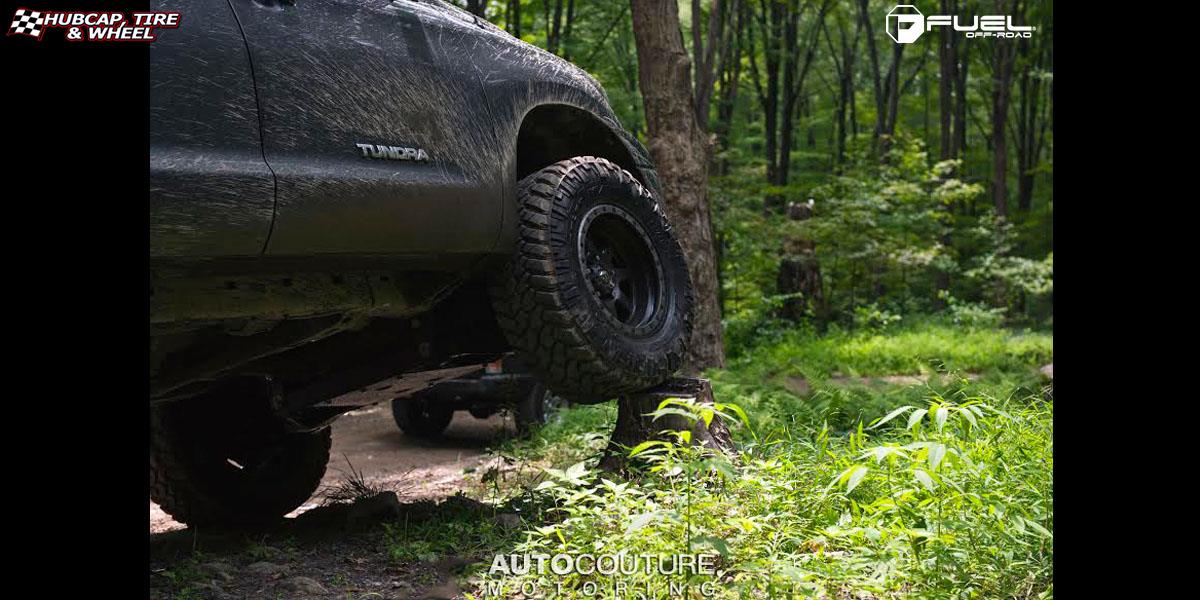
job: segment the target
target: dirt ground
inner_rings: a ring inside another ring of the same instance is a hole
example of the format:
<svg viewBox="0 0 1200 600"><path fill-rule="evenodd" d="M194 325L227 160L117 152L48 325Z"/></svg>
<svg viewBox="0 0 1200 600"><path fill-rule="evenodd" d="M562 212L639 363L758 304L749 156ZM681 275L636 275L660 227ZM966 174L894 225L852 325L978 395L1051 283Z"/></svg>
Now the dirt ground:
<svg viewBox="0 0 1200 600"><path fill-rule="evenodd" d="M348 413L334 423L331 459L320 490L281 524L269 530L250 532L216 532L187 529L150 501L150 599L305 598L369 598L419 600L463 598L458 581L462 566L481 557L447 556L432 562L398 562L389 558L380 523L443 519L448 513L467 511L481 519L494 518L492 509L454 493L462 489L469 474L482 466L489 443L514 433L512 417L500 414L481 421L460 410L441 439L424 440L403 434L394 424L388 403ZM321 507L324 490L349 479L351 466L374 488L395 491L352 503Z"/></svg>
<svg viewBox="0 0 1200 600"><path fill-rule="evenodd" d="M392 418L389 405L385 403L348 413L334 422L331 455L321 489L331 487L349 478L351 468L361 473L367 482L395 491L402 502L441 498L454 494L459 489L466 469L478 467L488 443L504 435L511 435L513 429L512 418L498 413L485 420L476 419L464 411L457 412L441 440L426 440L406 435L399 430ZM150 530L152 534L184 529L184 525L175 521L150 500ZM321 499L321 490L289 516L294 517L318 506Z"/></svg>
<svg viewBox="0 0 1200 600"><path fill-rule="evenodd" d="M827 384L839 386L865 386L869 387L887 384L905 386L922 384L927 381L927 376L921 375L895 375L864 377L853 377L841 375L835 375L826 380ZM783 381L790 391L798 395L803 396L812 392L812 384L803 377L788 377ZM966 373L965 377L970 380L977 380L981 376L976 373ZM950 379L947 375L941 378L943 383Z"/></svg>

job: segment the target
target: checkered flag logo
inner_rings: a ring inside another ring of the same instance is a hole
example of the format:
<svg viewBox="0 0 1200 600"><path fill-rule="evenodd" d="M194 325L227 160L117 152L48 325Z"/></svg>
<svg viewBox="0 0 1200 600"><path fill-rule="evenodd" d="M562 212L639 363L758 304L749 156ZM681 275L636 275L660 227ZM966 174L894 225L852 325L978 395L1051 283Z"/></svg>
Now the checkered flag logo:
<svg viewBox="0 0 1200 600"><path fill-rule="evenodd" d="M22 34L41 39L43 31L44 18L41 12L22 8L16 10L8 35Z"/></svg>

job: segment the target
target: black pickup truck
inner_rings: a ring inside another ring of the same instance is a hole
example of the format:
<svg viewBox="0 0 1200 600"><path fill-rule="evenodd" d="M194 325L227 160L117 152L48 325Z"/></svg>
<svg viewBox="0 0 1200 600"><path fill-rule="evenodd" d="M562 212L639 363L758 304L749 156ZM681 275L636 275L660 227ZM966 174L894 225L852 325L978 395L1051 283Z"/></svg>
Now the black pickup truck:
<svg viewBox="0 0 1200 600"><path fill-rule="evenodd" d="M150 154L149 159L151 496L167 513L188 524L242 524L277 518L302 503L318 486L329 454L331 420L355 407L405 397L519 351L541 382L568 401L592 404L659 383L680 367L691 330L692 288L682 253L662 210L657 174L642 145L620 126L599 84L582 70L440 0L159 0L154 9L180 12L181 27L164 31L150 48Z"/></svg>

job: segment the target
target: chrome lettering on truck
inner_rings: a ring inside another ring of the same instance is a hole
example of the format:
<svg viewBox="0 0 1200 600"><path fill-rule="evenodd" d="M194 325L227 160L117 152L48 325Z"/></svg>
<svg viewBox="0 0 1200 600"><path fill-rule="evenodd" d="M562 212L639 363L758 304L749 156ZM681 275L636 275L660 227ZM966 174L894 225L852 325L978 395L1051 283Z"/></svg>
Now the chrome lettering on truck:
<svg viewBox="0 0 1200 600"><path fill-rule="evenodd" d="M428 154L424 149L417 148L371 144L363 143L356 143L356 147L360 150L362 157L366 158L400 160L405 160L423 162L431 160Z"/></svg>

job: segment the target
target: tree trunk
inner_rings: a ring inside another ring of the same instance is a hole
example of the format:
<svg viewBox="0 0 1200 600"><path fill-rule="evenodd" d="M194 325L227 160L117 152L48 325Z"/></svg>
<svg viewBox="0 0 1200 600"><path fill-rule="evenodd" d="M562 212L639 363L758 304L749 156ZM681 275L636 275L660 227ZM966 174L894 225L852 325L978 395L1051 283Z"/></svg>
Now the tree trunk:
<svg viewBox="0 0 1200 600"><path fill-rule="evenodd" d="M706 368L724 366L725 359L723 347L707 180L707 143L697 123L691 93L690 62L683 44L676 3L672 0L632 0L633 26L637 49L639 78L646 115L649 152L658 168L664 196L663 202L686 257L695 293L695 306L691 344L683 369L683 373L696 374Z"/></svg>
<svg viewBox="0 0 1200 600"><path fill-rule="evenodd" d="M783 138L780 150L779 185L788 185L790 177L791 152L793 148L794 122L798 106L803 118L807 113L807 108L804 104L804 85L814 57L829 1L827 0L822 3L815 21L809 30L809 37L805 40L803 56L801 58L800 29L800 19L802 11L797 3L788 5L788 13L785 28L784 51L784 100L781 127Z"/></svg>
<svg viewBox="0 0 1200 600"><path fill-rule="evenodd" d="M635 138L639 137L644 128L643 110L640 94L638 90L638 76L635 44L633 39L632 24L625 14L629 9L628 5L624 5L618 19L613 22L612 26L617 32L617 41L612 45L621 77L621 83L629 102L629 110L632 117L627 125Z"/></svg>
<svg viewBox="0 0 1200 600"><path fill-rule="evenodd" d="M778 161L778 133L780 50L779 46L782 36L782 22L784 18L783 4L779 2L771 2L764 14L754 16L751 23L750 34L751 45L748 49L752 76L764 117L764 148L767 161L766 170L767 183L772 186L779 186ZM757 23L762 43L766 82L764 89L757 65L753 34L755 22ZM782 197L774 193L769 193L764 197L763 214L770 214L782 204Z"/></svg>
<svg viewBox="0 0 1200 600"><path fill-rule="evenodd" d="M856 87L854 84L854 72L851 68L849 84L849 97L848 101L849 109L849 117L850 133L852 137L857 137L859 133L856 104ZM857 32L856 37L857 40Z"/></svg>
<svg viewBox="0 0 1200 600"><path fill-rule="evenodd" d="M837 19L838 35L838 47L834 46L832 37L824 23L822 27L829 47L831 57L834 64L838 83L834 98L834 135L833 172L840 175L845 160L846 144L848 133L847 123L853 96L853 79L855 56L861 24L857 24L853 42L850 41L846 33L845 25L840 17Z"/></svg>
<svg viewBox="0 0 1200 600"><path fill-rule="evenodd" d="M826 303L824 298L820 265L815 253L815 243L811 240L800 237L785 238L782 250L783 254L777 278L777 289L780 294L796 294L796 297L786 299L780 310L780 317L797 322L814 315L822 324L826 316ZM809 204L793 203L788 208L788 217L793 220L806 220L812 217L813 206Z"/></svg>
<svg viewBox="0 0 1200 600"><path fill-rule="evenodd" d="M510 0L509 6L511 15L509 32L515 37L519 39L521 38L521 14L520 10L521 6L521 0Z"/></svg>
<svg viewBox="0 0 1200 600"><path fill-rule="evenodd" d="M569 44L571 39L572 25L575 15L575 0L569 0L564 27L560 44L562 50L561 54L564 59L570 60Z"/></svg>
<svg viewBox="0 0 1200 600"><path fill-rule="evenodd" d="M715 78L715 54L720 41L724 40L725 19L723 13L724 9L721 0L712 0L710 8L707 30L707 42L701 34L701 9L700 0L692 0L693 58L695 71L694 94L697 123L703 133L708 131L709 107L714 88Z"/></svg>
<svg viewBox="0 0 1200 600"><path fill-rule="evenodd" d="M898 115L898 101L902 91L900 85L900 70L903 53L905 46L901 44L894 44L893 48L891 65L889 69L886 87L887 91L887 103L881 133L889 139L894 136Z"/></svg>
<svg viewBox="0 0 1200 600"><path fill-rule="evenodd" d="M956 139L953 129L953 119L954 103L953 92L957 76L957 59L955 55L956 47L953 42L958 33L948 27L942 27L939 31L939 99L940 153L941 160L956 158ZM941 9L943 14L955 14L954 0L942 0Z"/></svg>
<svg viewBox="0 0 1200 600"><path fill-rule="evenodd" d="M957 138L957 142L955 146L956 155L961 157L966 155L967 149L967 122L968 104L966 83L967 84L970 61L969 53L971 45L964 45L960 47L960 42L958 36L953 36L952 43L957 60L955 87L954 134Z"/></svg>
<svg viewBox="0 0 1200 600"><path fill-rule="evenodd" d="M902 56L905 44L892 44L892 60L885 77L882 70L873 25L875 14L870 8L868 0L859 0L859 17L866 34L868 53L870 60L872 80L876 110L876 121L874 131L873 149L879 154L885 154L890 147L891 138L894 133L898 108L898 99L900 94L899 77Z"/></svg>
<svg viewBox="0 0 1200 600"><path fill-rule="evenodd" d="M719 417L712 420L711 425L706 427L702 420L694 423L682 416L672 414L664 415L656 420L646 415L655 411L663 400L670 398L693 398L697 404L710 406L715 403L710 383L707 379L673 379L655 388L636 394L619 397L618 402L618 417L612 436L599 464L601 471L627 473L630 462L628 455L629 449L649 440L675 441L673 437L660 433L664 431L691 431L692 445L702 445L719 452L732 453L734 449L731 435L726 424Z"/></svg>
<svg viewBox="0 0 1200 600"><path fill-rule="evenodd" d="M994 44L994 64L992 101L992 129L991 136L993 156L993 198L996 215L1001 218L1008 218L1008 188L1007 184L1008 166L1008 153L1006 129L1011 89L1013 65L1015 57L1015 45L1010 43ZM997 9L1002 14L1012 14L1015 1L1006 9L1002 6L1002 2L997 0Z"/></svg>
<svg viewBox="0 0 1200 600"><path fill-rule="evenodd" d="M853 40L847 41L845 24L838 23L838 31L841 49L841 69L838 74L840 96L839 100L838 127L838 152L836 159L839 174L841 171L841 164L846 161L846 126L848 121L851 136L857 136L858 132L857 116L854 110L854 65L858 60L858 37L862 35L863 25L856 19L854 23L854 35Z"/></svg>
<svg viewBox="0 0 1200 600"><path fill-rule="evenodd" d="M795 114L797 102L802 93L804 81L811 66L823 20L830 2L826 0L821 4L817 18L806 41L804 56L800 57L799 22L803 10L795 0L771 2L766 19L760 16L757 20L761 31L767 80L765 93L761 84L753 49L749 53L755 83L764 114L765 128L765 147L767 158L767 181L772 186L782 187L788 184ZM764 199L763 212L767 215L783 208L784 197L777 193L768 193ZM782 85L779 77L782 69Z"/></svg>
<svg viewBox="0 0 1200 600"><path fill-rule="evenodd" d="M787 2L784 22L782 44L783 98L780 114L780 138L779 155L777 163L777 179L774 185L787 186L790 176L791 154L794 148L793 138L795 131L794 123L798 96L797 67L799 59L799 9L791 2Z"/></svg>
<svg viewBox="0 0 1200 600"><path fill-rule="evenodd" d="M886 111L886 102L877 47L874 32L873 22L874 14L870 9L868 0L859 0L859 19L865 31L869 61L871 69L870 74L876 110L876 123L874 134L873 146L877 147L878 141Z"/></svg>
<svg viewBox="0 0 1200 600"><path fill-rule="evenodd" d="M950 28L942 27L939 33L939 98L940 160L948 160L957 158L957 137L953 129L955 102L953 94L957 80L957 61L955 40L958 34ZM932 302L936 310L943 310L946 305L942 292L948 292L950 285L950 271L939 268L935 274L935 296ZM947 214L947 222L941 225L943 231L939 238L940 245L948 252L952 244L949 220L953 218L953 207L949 205L938 207ZM956 2L952 0L942 0L941 9L943 14L956 14Z"/></svg>
<svg viewBox="0 0 1200 600"><path fill-rule="evenodd" d="M1017 126L1018 186L1018 211L1025 214L1031 209L1036 170L1039 163L1045 136L1046 117L1044 107L1042 80L1040 72L1044 67L1046 43L1023 39L1019 41L1022 60L1022 73L1019 88L1019 102Z"/></svg>
<svg viewBox="0 0 1200 600"><path fill-rule="evenodd" d="M816 145L816 132L812 117L813 100L807 95L801 97L800 107L801 105L801 117L807 122L806 135L806 146L810 149L815 149Z"/></svg>
<svg viewBox="0 0 1200 600"><path fill-rule="evenodd" d="M555 8L552 17L549 10L549 0L543 0L544 11L547 19L547 49L550 53L559 55L559 47L560 35L562 24L563 0L556 0Z"/></svg>
<svg viewBox="0 0 1200 600"><path fill-rule="evenodd" d="M717 70L717 77L720 83L717 105L717 118L715 129L717 140L717 147L721 150L727 150L741 74L741 53L743 45L743 34L745 9L739 0L733 0L726 17L731 21L725 26L726 40L723 45ZM722 159L712 161L716 175L726 175L728 170L727 160Z"/></svg>

